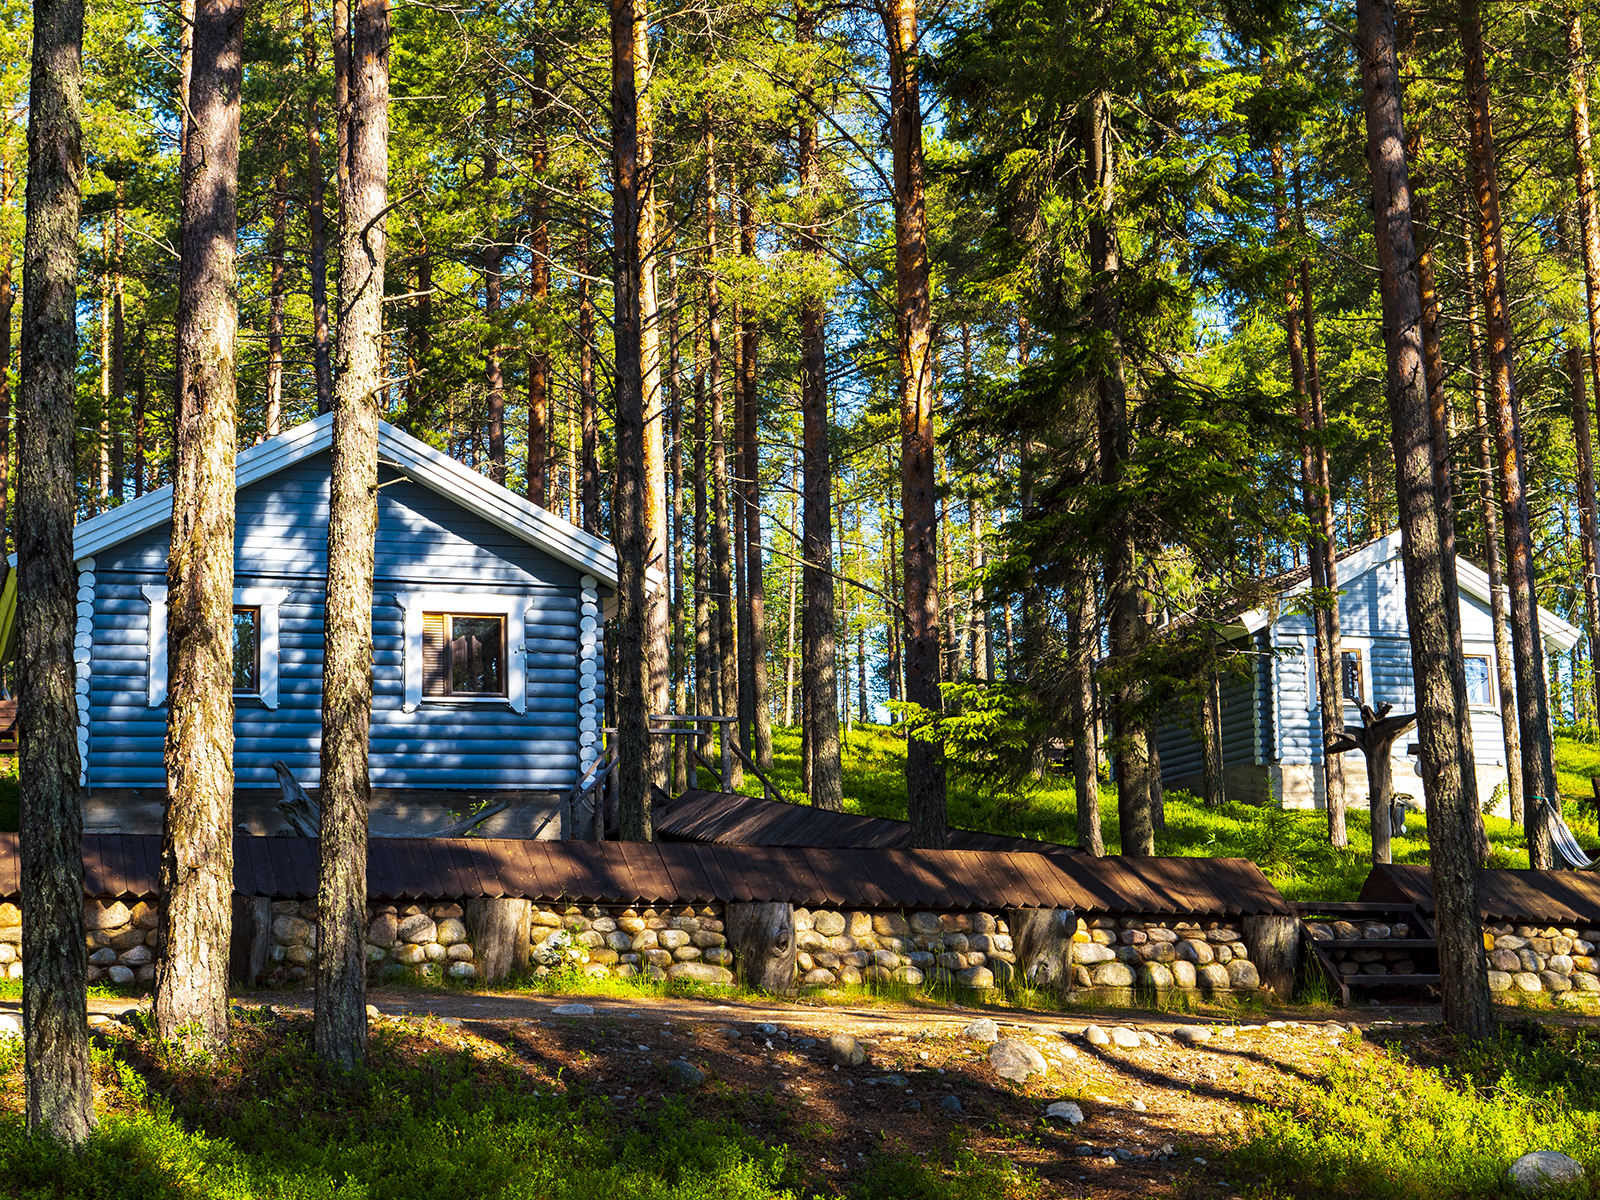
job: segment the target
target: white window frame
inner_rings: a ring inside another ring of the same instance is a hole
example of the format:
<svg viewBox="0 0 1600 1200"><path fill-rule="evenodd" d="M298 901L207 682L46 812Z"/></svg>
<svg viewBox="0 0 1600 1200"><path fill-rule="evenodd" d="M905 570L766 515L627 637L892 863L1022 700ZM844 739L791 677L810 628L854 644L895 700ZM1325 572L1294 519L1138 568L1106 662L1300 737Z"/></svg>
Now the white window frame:
<svg viewBox="0 0 1600 1200"><path fill-rule="evenodd" d="M421 704L455 706L507 704L518 714L527 712L526 683L525 613L531 599L525 595L466 593L409 592L396 594L395 600L404 611L404 689L403 712L414 712ZM454 614L500 616L506 621L506 694L502 696L423 696L423 627L425 612L441 612Z"/></svg>
<svg viewBox="0 0 1600 1200"><path fill-rule="evenodd" d="M1359 709L1362 703L1373 703L1373 684L1371 654L1371 639L1362 637L1341 637L1341 654L1353 653L1357 655L1364 689L1366 694L1360 697L1351 697L1343 693L1342 660L1339 666L1340 673L1341 696L1343 704Z"/></svg>
<svg viewBox="0 0 1600 1200"><path fill-rule="evenodd" d="M267 709L276 710L279 706L279 607L290 593L286 588L248 587L233 589L233 606L259 609L259 687L257 692L238 694L246 700L258 700ZM167 639L168 589L166 585L144 585L141 590L149 605L147 707L161 707L167 699L169 665Z"/></svg>
<svg viewBox="0 0 1600 1200"><path fill-rule="evenodd" d="M1493 647L1470 646L1464 647L1463 658L1483 658L1486 662L1490 696L1489 702L1483 703L1469 702L1469 708L1480 711L1497 711L1499 706L1499 690L1497 674L1497 662Z"/></svg>

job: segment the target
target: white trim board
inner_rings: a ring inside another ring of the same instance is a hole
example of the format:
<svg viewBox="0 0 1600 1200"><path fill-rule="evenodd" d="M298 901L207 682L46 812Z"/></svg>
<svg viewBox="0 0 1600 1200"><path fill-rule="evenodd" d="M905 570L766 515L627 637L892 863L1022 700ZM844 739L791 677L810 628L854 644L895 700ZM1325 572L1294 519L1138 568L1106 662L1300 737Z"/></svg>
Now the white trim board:
<svg viewBox="0 0 1600 1200"><path fill-rule="evenodd" d="M506 703L519 715L527 711L526 678L525 614L532 597L510 594L403 592L395 594L395 601L404 611L404 689L403 712L414 712L423 702L423 651L424 613L428 611L502 615L506 621L507 669L507 695L503 697L427 697L428 704L462 705Z"/></svg>
<svg viewBox="0 0 1600 1200"><path fill-rule="evenodd" d="M246 587L233 589L233 605L257 608L260 612L259 639L259 676L257 693L243 697L259 699L264 707L275 711L279 706L279 607L289 596L289 588ZM166 585L142 585L141 591L150 607L148 630L147 707L158 707L166 703L169 677L168 644L168 589Z"/></svg>
<svg viewBox="0 0 1600 1200"><path fill-rule="evenodd" d="M388 423L379 422L379 458L413 480L613 589L618 583L618 559L613 547L532 503ZM171 520L173 491L169 485L79 524L74 530L74 558L85 559ZM242 489L331 448L333 416L330 412L238 453L236 464L236 487ZM655 567L646 568L648 586L653 591L665 585L666 573Z"/></svg>

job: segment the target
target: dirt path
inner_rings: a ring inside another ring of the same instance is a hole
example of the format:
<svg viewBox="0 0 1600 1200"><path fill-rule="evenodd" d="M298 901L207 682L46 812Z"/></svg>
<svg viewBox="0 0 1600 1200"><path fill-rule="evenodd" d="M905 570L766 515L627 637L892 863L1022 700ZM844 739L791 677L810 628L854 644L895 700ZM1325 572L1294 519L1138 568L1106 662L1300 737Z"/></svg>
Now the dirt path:
<svg viewBox="0 0 1600 1200"><path fill-rule="evenodd" d="M368 995L380 1013L444 1044L476 1045L483 1053L512 1054L540 1084L603 1096L622 1120L686 1089L667 1064L689 1061L709 1077L695 1090L697 1111L733 1120L762 1139L787 1145L806 1170L809 1190L835 1195L857 1177L875 1151L890 1150L933 1163L949 1155L953 1133L971 1149L1038 1175L1050 1197L1230 1197L1250 1180L1231 1177L1222 1157L1244 1129L1247 1108L1292 1078L1315 1078L1331 1056L1375 1053L1374 1043L1438 1022L1438 1009L1286 1010L1237 1016L1161 1013L1121 1009L1063 1012L916 1003L833 1004L688 997L629 997L385 990ZM1000 1037L1021 1041L1039 1051L1050 1068L1021 1086L1001 1078L989 1060L987 1042L962 1031L983 1016L996 1021ZM828 1060L828 1037L843 1032L857 1038L869 1055L861 1066L838 1068ZM311 992L241 995L245 1006L271 1005L282 1013L310 1013ZM1083 1035L1088 1024L1144 1035L1138 1046L1092 1045ZM1076 1126L1044 1114L1059 1099L1078 1103L1085 1120ZM1201 1027L1213 1035L1193 1046L1172 1035L1182 1026ZM115 1015L130 1001L96 999L90 1010ZM1551 1019L1599 1024L1596 1019L1550 1014ZM571 1004L588 1009L569 1016L555 1010Z"/></svg>

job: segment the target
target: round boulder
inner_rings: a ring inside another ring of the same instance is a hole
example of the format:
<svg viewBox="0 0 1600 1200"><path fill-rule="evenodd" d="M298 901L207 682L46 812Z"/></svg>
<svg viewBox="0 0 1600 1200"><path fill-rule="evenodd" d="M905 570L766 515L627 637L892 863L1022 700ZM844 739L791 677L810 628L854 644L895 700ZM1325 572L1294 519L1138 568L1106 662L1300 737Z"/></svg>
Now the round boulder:
<svg viewBox="0 0 1600 1200"><path fill-rule="evenodd" d="M993 1043L999 1041L999 1031L997 1023L991 1018L982 1018L965 1026L961 1032L962 1036L986 1043Z"/></svg>
<svg viewBox="0 0 1600 1200"><path fill-rule="evenodd" d="M843 914L833 911L823 910L812 913L812 927L815 932L825 937L831 938L845 933L847 926L847 921Z"/></svg>
<svg viewBox="0 0 1600 1200"><path fill-rule="evenodd" d="M830 1036L827 1045L827 1056L834 1065L846 1067L858 1066L865 1062L866 1051L852 1035L841 1032Z"/></svg>
<svg viewBox="0 0 1600 1200"><path fill-rule="evenodd" d="M1233 959L1226 968L1230 987L1237 990L1255 989L1260 986L1259 974L1253 963L1243 959Z"/></svg>
<svg viewBox="0 0 1600 1200"><path fill-rule="evenodd" d="M1006 1038L998 1041L990 1048L988 1056L990 1063L1001 1077L1019 1083L1024 1082L1033 1075L1047 1073L1048 1065L1042 1054L1032 1046L1020 1039Z"/></svg>
<svg viewBox="0 0 1600 1200"><path fill-rule="evenodd" d="M1129 966L1121 962L1112 961L1099 964L1092 973L1092 982L1094 986L1131 987L1134 982L1134 973Z"/></svg>
<svg viewBox="0 0 1600 1200"><path fill-rule="evenodd" d="M1581 1182L1585 1176L1581 1164L1567 1155L1551 1151L1535 1151L1523 1155L1512 1163L1507 1173L1507 1182L1514 1191L1527 1195L1538 1195L1554 1187Z"/></svg>
<svg viewBox="0 0 1600 1200"><path fill-rule="evenodd" d="M1046 1117L1060 1120L1071 1126L1077 1126L1083 1122L1084 1116L1080 1106L1076 1103L1071 1101L1057 1101L1048 1106L1045 1113Z"/></svg>

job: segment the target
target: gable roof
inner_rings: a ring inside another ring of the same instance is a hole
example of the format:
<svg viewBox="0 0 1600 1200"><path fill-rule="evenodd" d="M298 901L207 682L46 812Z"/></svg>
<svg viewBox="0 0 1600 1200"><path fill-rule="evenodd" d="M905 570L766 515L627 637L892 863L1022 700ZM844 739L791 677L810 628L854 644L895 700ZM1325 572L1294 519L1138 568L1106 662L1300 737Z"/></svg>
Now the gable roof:
<svg viewBox="0 0 1600 1200"><path fill-rule="evenodd" d="M390 424L378 422L379 461L474 514L614 589L618 581L618 560L614 548ZM330 412L239 452L236 462L236 487L241 490L317 454L331 450L334 414ZM74 560L87 558L171 520L173 495L170 484L81 523L74 529ZM652 568L651 583L658 587L665 576Z"/></svg>
<svg viewBox="0 0 1600 1200"><path fill-rule="evenodd" d="M1347 550L1336 562L1341 585L1399 557L1401 552L1401 532L1395 531ZM1281 613L1281 602L1286 597L1307 592L1310 588L1309 567L1303 566L1269 580L1269 585L1276 585L1277 607L1255 607L1238 615L1237 624L1244 632L1255 633L1275 623ZM1570 651L1583 635L1580 630L1547 608L1539 606L1538 619L1541 638L1548 648L1563 652ZM1486 605L1491 604L1491 591L1487 573L1470 560L1457 554L1456 563L1460 591Z"/></svg>

